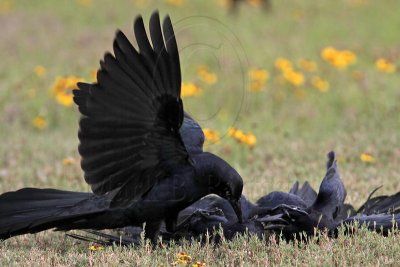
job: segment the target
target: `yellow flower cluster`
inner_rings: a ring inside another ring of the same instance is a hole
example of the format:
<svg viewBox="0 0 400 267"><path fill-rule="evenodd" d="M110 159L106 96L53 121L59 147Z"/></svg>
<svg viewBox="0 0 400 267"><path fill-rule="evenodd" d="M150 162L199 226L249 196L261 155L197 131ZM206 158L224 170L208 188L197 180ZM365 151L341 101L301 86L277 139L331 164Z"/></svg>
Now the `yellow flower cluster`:
<svg viewBox="0 0 400 267"><path fill-rule="evenodd" d="M392 63L388 61L389 60L383 58L379 58L375 63L375 65L378 70L378 71L386 73L394 73L396 70L396 66Z"/></svg>
<svg viewBox="0 0 400 267"><path fill-rule="evenodd" d="M183 98L185 97L198 96L202 94L202 89L194 83L188 82L187 83L183 82L181 88L181 97Z"/></svg>
<svg viewBox="0 0 400 267"><path fill-rule="evenodd" d="M356 55L351 51L347 50L338 50L332 47L327 47L323 49L321 53L321 57L326 61L337 68L342 70L347 68L349 66L347 65L355 64L357 59Z"/></svg>
<svg viewBox="0 0 400 267"><path fill-rule="evenodd" d="M269 78L269 74L267 70L258 68L252 68L251 70L250 68L248 75L249 75L250 83L250 91L254 92L258 92L264 89L267 81Z"/></svg>
<svg viewBox="0 0 400 267"><path fill-rule="evenodd" d="M58 103L62 105L67 107L72 106L73 102L73 99L72 90L77 88L77 83L83 81L83 79L79 77L73 76L69 76L65 77L57 76L51 88L51 93L55 98Z"/></svg>
<svg viewBox="0 0 400 267"><path fill-rule="evenodd" d="M277 58L275 61L275 67L281 71L284 72L288 70L289 70L293 69L293 65L291 61L285 58Z"/></svg>
<svg viewBox="0 0 400 267"><path fill-rule="evenodd" d="M197 66L197 74L200 80L210 85L215 84L218 80L218 78L216 74L210 71L207 65L202 65L204 64Z"/></svg>
<svg viewBox="0 0 400 267"><path fill-rule="evenodd" d="M98 244L94 244L90 246L89 245L89 250L92 251L99 251L104 249L104 247Z"/></svg>
<svg viewBox="0 0 400 267"><path fill-rule="evenodd" d="M312 86L316 89L321 92L327 92L329 89L329 82L323 79L318 76L314 76L313 78L312 76L311 82Z"/></svg>
<svg viewBox="0 0 400 267"><path fill-rule="evenodd" d="M200 261L196 261L196 262L192 264L192 267L205 267L206 266L205 262Z"/></svg>
<svg viewBox="0 0 400 267"><path fill-rule="evenodd" d="M287 59L283 58L278 58L275 62L275 67L281 71L282 73L282 77L291 84L295 86L296 87L303 85L305 81L305 77L304 76L301 72L294 70L292 62Z"/></svg>
<svg viewBox="0 0 400 267"><path fill-rule="evenodd" d="M193 261L192 257L185 252L181 252L177 255L178 257L178 259L171 265L175 266L180 265L196 267L205 267L206 265L206 263L201 261Z"/></svg>
<svg viewBox="0 0 400 267"><path fill-rule="evenodd" d="M234 139L239 142L247 145L251 148L253 148L255 145L257 141L256 136L252 133L245 133L242 131L238 129L234 128L230 128L228 132L228 136L232 137Z"/></svg>
<svg viewBox="0 0 400 267"><path fill-rule="evenodd" d="M42 116L36 116L32 121L32 125L36 128L40 130L46 128L48 123L47 124L47 120Z"/></svg>
<svg viewBox="0 0 400 267"><path fill-rule="evenodd" d="M178 256L178 260L176 260L180 263L188 264L189 263L192 261L192 257L185 252L181 252L176 256Z"/></svg>
<svg viewBox="0 0 400 267"><path fill-rule="evenodd" d="M220 140L220 136L218 132L214 130L208 128L204 128L203 131L206 141L213 143L218 143Z"/></svg>
<svg viewBox="0 0 400 267"><path fill-rule="evenodd" d="M360 156L360 160L367 163L371 163L375 161L375 159L371 154L367 153L362 153Z"/></svg>

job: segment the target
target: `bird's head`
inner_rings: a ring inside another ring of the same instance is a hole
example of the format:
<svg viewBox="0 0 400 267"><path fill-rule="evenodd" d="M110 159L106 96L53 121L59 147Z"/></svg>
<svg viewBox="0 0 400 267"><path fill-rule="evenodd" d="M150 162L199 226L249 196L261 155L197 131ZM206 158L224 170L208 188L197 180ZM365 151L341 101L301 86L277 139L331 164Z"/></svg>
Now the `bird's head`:
<svg viewBox="0 0 400 267"><path fill-rule="evenodd" d="M204 152L193 157L195 169L200 183L208 188L208 194L215 194L229 201L238 218L239 222L242 222L242 214L240 202L243 186L243 181L241 177L234 168L233 168L226 162L217 156L207 152Z"/></svg>
<svg viewBox="0 0 400 267"><path fill-rule="evenodd" d="M215 188L213 193L218 195L223 198L229 201L237 216L240 223L242 223L242 213L240 200L242 193L243 185L243 181L240 175L234 170L234 172L229 175L218 177L217 180L219 180Z"/></svg>

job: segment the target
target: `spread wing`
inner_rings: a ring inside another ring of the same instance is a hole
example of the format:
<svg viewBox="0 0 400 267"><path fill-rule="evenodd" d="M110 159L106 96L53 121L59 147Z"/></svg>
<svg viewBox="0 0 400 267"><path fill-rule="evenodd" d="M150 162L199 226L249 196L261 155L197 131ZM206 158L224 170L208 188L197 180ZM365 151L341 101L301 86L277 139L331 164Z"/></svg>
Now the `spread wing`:
<svg viewBox="0 0 400 267"><path fill-rule="evenodd" d="M182 141L179 131L183 121L184 114L182 101L180 97L181 77L179 58L176 40L171 22L168 16L164 19L162 31L158 12L153 12L150 21L150 29L151 45L146 33L142 17L137 17L134 23L134 32L139 48L138 52L121 31L117 32L113 45L114 55L106 53L97 73L97 83L92 84L78 83L79 90L74 90L74 99L82 115L80 122L79 141L80 139L79 152L82 157L81 165L84 172L85 179L95 194L104 194L111 191L117 192L114 199L125 197L129 200L136 199L148 191L159 179L169 174L172 169L181 164L188 164L189 160L187 151Z"/></svg>

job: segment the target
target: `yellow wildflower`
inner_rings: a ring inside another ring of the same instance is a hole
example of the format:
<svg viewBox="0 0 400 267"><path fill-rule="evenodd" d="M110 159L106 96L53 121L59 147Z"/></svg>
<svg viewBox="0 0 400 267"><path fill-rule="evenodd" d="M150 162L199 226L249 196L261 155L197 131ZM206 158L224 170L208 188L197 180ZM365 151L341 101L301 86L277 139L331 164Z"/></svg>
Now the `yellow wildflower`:
<svg viewBox="0 0 400 267"><path fill-rule="evenodd" d="M89 245L89 250L92 251L96 251L103 250L104 248L104 247L98 244L94 244L90 246Z"/></svg>
<svg viewBox="0 0 400 267"><path fill-rule="evenodd" d="M371 163L375 161L375 159L371 154L367 153L362 153L360 156L360 160L364 162Z"/></svg>
<svg viewBox="0 0 400 267"><path fill-rule="evenodd" d="M275 67L280 70L283 71L294 69L293 68L292 62L285 58L279 58L275 60Z"/></svg>
<svg viewBox="0 0 400 267"><path fill-rule="evenodd" d="M269 79L269 73L265 69L253 68L249 70L249 76L251 80L255 80L265 82Z"/></svg>
<svg viewBox="0 0 400 267"><path fill-rule="evenodd" d="M252 148L253 147L254 147L257 141L256 136L252 133L248 133L246 134L245 134L243 138L240 141L245 144Z"/></svg>
<svg viewBox="0 0 400 267"><path fill-rule="evenodd" d="M348 64L353 64L355 63L357 58L355 54L351 51L347 50L341 51L341 55Z"/></svg>
<svg viewBox="0 0 400 267"><path fill-rule="evenodd" d="M346 69L348 65L354 64L356 62L357 58L355 54L351 51L347 50L338 50L332 47L327 47L322 50L321 55L322 58L338 69Z"/></svg>
<svg viewBox="0 0 400 267"><path fill-rule="evenodd" d="M310 72L315 72L317 69L317 64L313 61L305 59L300 59L298 63L299 67L305 71Z"/></svg>
<svg viewBox="0 0 400 267"><path fill-rule="evenodd" d="M252 133L245 133L242 131L236 128L230 128L228 132L228 136L232 137L232 138L241 143L243 143L247 145L251 148L253 148L256 143L256 136Z"/></svg>
<svg viewBox="0 0 400 267"><path fill-rule="evenodd" d="M386 73L392 73L396 71L396 66L392 63L388 61L389 60L383 58L379 58L375 63L375 65L378 70L378 71Z"/></svg>
<svg viewBox="0 0 400 267"><path fill-rule="evenodd" d="M182 6L185 2L185 0L165 0L167 4L178 7Z"/></svg>
<svg viewBox="0 0 400 267"><path fill-rule="evenodd" d="M52 94L55 98L58 103L64 106L71 106L73 103L73 99L72 90L77 88L77 83L83 81L82 78L76 77L77 76L59 77L61 76L57 77L51 88L51 92Z"/></svg>
<svg viewBox="0 0 400 267"><path fill-rule="evenodd" d="M217 143L220 141L220 136L218 132L214 130L208 128L204 128L203 131L205 138L208 142Z"/></svg>
<svg viewBox="0 0 400 267"><path fill-rule="evenodd" d="M43 129L48 126L46 125L48 124L46 119L42 116L36 116L32 121L32 125L36 128L41 130L42 129Z"/></svg>
<svg viewBox="0 0 400 267"><path fill-rule="evenodd" d="M192 267L205 267L206 265L206 263L204 262L198 261L194 263L193 262Z"/></svg>
<svg viewBox="0 0 400 267"><path fill-rule="evenodd" d="M181 88L181 96L182 98L186 97L197 96L201 95L202 91L202 89L195 84L190 82L187 83L183 82Z"/></svg>
<svg viewBox="0 0 400 267"><path fill-rule="evenodd" d="M67 166L75 164L75 159L71 157L66 157L68 158L64 158L63 161L62 160L64 166Z"/></svg>
<svg viewBox="0 0 400 267"><path fill-rule="evenodd" d="M46 71L45 67L41 65L37 65L36 67L35 65L34 72L35 73L37 77L43 77L45 76L47 71Z"/></svg>
<svg viewBox="0 0 400 267"><path fill-rule="evenodd" d="M298 87L304 84L305 79L303 74L300 72L295 71L290 69L288 69L283 72L283 77L293 85L297 87Z"/></svg>
<svg viewBox="0 0 400 267"><path fill-rule="evenodd" d="M323 49L321 53L321 56L324 60L329 61L333 60L335 57L337 53L337 50L335 48L331 47L327 47Z"/></svg>
<svg viewBox="0 0 400 267"><path fill-rule="evenodd" d="M185 252L181 252L176 256L178 256L178 260L177 262L181 263L186 264L190 263L192 261L192 257Z"/></svg>
<svg viewBox="0 0 400 267"><path fill-rule="evenodd" d="M210 85L211 85L216 83L218 79L217 75L209 70L208 66L204 65L199 65L197 68L197 74L200 79L204 82Z"/></svg>
<svg viewBox="0 0 400 267"><path fill-rule="evenodd" d="M256 92L260 91L264 89L267 81L269 78L269 72L264 69L253 68L249 70L250 86L250 91L255 92Z"/></svg>
<svg viewBox="0 0 400 267"><path fill-rule="evenodd" d="M329 82L317 76L313 76L315 77L312 77L311 82L312 86L321 92L327 92L329 89Z"/></svg>
<svg viewBox="0 0 400 267"><path fill-rule="evenodd" d="M240 130L235 128L230 128L228 131L228 136L232 137L237 140L238 140L242 139L244 135L243 131Z"/></svg>

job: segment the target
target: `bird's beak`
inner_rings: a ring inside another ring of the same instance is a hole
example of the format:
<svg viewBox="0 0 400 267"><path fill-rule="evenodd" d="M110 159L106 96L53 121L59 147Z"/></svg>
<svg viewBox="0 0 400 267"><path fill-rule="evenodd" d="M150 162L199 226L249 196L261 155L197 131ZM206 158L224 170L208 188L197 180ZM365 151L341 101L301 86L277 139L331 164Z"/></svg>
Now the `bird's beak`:
<svg viewBox="0 0 400 267"><path fill-rule="evenodd" d="M230 203L236 214L238 218L239 223L242 223L243 219L242 221L242 213L240 201L235 201L231 200Z"/></svg>

